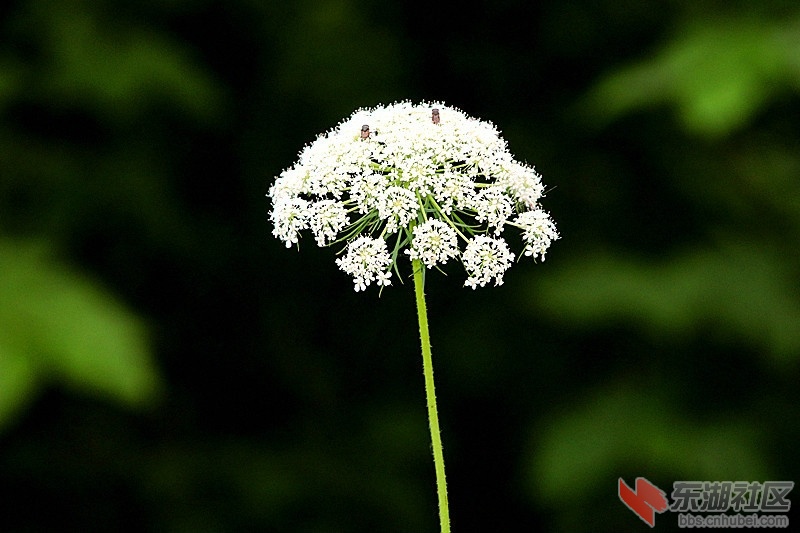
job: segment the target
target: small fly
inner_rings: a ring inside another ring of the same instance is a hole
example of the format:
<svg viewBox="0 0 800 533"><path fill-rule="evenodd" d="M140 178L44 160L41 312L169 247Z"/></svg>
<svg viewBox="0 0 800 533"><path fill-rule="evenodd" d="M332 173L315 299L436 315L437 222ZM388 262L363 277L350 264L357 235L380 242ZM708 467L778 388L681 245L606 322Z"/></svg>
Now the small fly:
<svg viewBox="0 0 800 533"><path fill-rule="evenodd" d="M435 125L440 123L440 113L438 108L433 108L432 111L432 121Z"/></svg>

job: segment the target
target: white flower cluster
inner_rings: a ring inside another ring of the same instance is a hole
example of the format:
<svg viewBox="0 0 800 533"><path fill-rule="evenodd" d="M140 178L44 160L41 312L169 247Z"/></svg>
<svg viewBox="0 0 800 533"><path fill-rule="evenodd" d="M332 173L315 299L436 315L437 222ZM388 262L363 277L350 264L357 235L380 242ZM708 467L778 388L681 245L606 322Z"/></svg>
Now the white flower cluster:
<svg viewBox="0 0 800 533"><path fill-rule="evenodd" d="M553 220L538 204L544 190L540 177L531 166L515 161L493 124L472 118L457 109L440 104L399 103L360 110L303 148L295 165L282 172L270 189L272 233L289 247L299 242L300 232L309 228L319 246L347 241L346 255L336 260L339 268L353 277L356 291L363 290L373 282L388 286L400 250L431 268L459 256L469 276L464 285L474 288L492 282L499 286L514 257L502 235L506 225L520 228L525 256L544 259L547 248L559 237ZM458 248L459 239L466 244L463 253Z"/></svg>
<svg viewBox="0 0 800 533"><path fill-rule="evenodd" d="M457 235L454 229L439 219L432 218L413 228L413 236L411 248L405 252L413 259L418 259L429 268L439 264L444 264L451 258L458 257Z"/></svg>
<svg viewBox="0 0 800 533"><path fill-rule="evenodd" d="M378 285L385 286L391 284L389 269L392 260L387 250L385 240L362 236L349 243L347 254L343 257L336 260L340 269L354 277L355 292L363 290L375 280Z"/></svg>

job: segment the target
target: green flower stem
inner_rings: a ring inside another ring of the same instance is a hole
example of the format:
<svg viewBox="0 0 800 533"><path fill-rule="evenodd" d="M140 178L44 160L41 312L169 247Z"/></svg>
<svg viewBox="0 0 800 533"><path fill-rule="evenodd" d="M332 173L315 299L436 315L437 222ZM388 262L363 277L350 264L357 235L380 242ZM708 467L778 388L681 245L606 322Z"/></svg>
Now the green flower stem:
<svg viewBox="0 0 800 533"><path fill-rule="evenodd" d="M450 533L449 509L447 496L442 441L440 434L434 384L431 350L428 327L427 314L424 291L424 265L416 258L412 263L421 342L428 414L436 477L441 533Z"/></svg>

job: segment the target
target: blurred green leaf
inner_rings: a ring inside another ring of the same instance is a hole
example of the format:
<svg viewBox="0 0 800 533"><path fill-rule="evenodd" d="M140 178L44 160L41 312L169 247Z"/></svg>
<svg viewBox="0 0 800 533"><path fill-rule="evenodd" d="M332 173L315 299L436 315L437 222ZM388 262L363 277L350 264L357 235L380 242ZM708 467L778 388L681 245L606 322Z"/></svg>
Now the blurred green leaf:
<svg viewBox="0 0 800 533"><path fill-rule="evenodd" d="M129 405L137 405L152 399L159 388L157 372L150 357L143 326L132 314L95 284L52 260L40 247L0 243L0 386L0 426L30 399L35 390L34 384L55 381L84 392L99 394Z"/></svg>
<svg viewBox="0 0 800 533"><path fill-rule="evenodd" d="M25 356L19 348L13 344L17 336L0 324L0 429L18 415L32 397L38 383L33 361Z"/></svg>
<svg viewBox="0 0 800 533"><path fill-rule="evenodd" d="M640 108L668 103L677 106L684 127L689 131L711 137L724 135L741 127L780 93L800 90L800 63L797 58L800 47L800 20L771 22L751 18L741 20L731 19L699 24L684 28L659 52L649 59L613 72L600 80L589 93L586 103L593 113L605 122Z"/></svg>
<svg viewBox="0 0 800 533"><path fill-rule="evenodd" d="M44 76L47 82L36 85L35 91L43 91L42 98L67 107L79 106L100 111L105 118L127 119L138 116L148 104L162 100L196 118L208 119L218 112L221 99L219 86L178 42L147 28L118 22L98 5L90 3L69 3L32 2L22 25L31 35L38 35L46 58Z"/></svg>
<svg viewBox="0 0 800 533"><path fill-rule="evenodd" d="M528 463L528 480L531 491L549 505L575 504L575 498L587 498L590 494L601 492L603 486L632 468L647 468L637 475L649 476L660 475L673 479L763 479L768 473L759 451L758 432L744 420L728 421L722 419L712 424L699 424L688 421L663 399L663 393L624 383L616 383L582 398L566 412L551 415L533 436Z"/></svg>
<svg viewBox="0 0 800 533"><path fill-rule="evenodd" d="M715 248L691 250L662 263L652 263L601 253L586 256L572 266L541 280L538 286L535 301L560 319L591 324L636 324L656 338L680 336L685 338L698 332L699 326L716 325L730 337L772 355L777 360L796 359L800 354L800 308L790 267L779 253L754 243L723 244Z"/></svg>

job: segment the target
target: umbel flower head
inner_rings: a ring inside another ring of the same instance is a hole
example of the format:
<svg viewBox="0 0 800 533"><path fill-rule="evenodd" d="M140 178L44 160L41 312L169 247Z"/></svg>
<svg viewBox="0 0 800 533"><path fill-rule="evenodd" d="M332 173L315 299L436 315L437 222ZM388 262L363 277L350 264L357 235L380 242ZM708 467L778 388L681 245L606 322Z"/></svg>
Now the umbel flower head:
<svg viewBox="0 0 800 533"><path fill-rule="evenodd" d="M355 111L353 115L303 148L295 165L283 171L270 188L272 233L289 247L298 243L302 232L309 229L320 247L345 242L344 255L335 261L341 270L353 277L356 292L375 282L379 286L391 285L392 269L400 275L397 263L402 254L418 260L430 269L459 258L468 275L464 285L474 288L494 281L495 286L502 284L504 274L515 258L502 234L508 225L520 231L523 255L544 260L547 249L559 236L551 216L538 205L544 191L541 178L533 168L514 159L495 126L440 103L425 104L400 103Z"/></svg>

